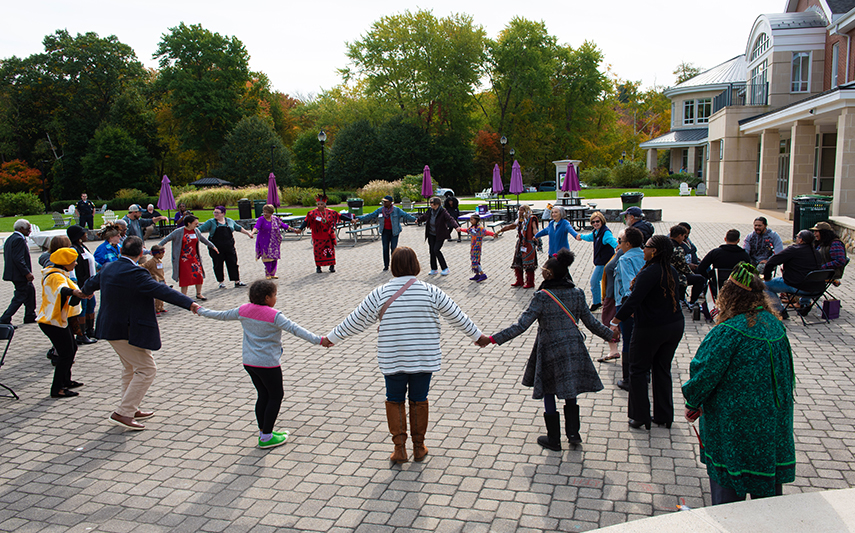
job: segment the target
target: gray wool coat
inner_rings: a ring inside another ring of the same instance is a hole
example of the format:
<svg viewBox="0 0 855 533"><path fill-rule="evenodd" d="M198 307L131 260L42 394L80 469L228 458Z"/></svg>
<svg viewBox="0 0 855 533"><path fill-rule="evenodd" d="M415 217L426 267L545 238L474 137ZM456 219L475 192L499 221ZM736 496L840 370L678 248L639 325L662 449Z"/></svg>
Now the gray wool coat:
<svg viewBox="0 0 855 533"><path fill-rule="evenodd" d="M500 345L523 333L537 320L539 329L523 375L522 384L533 388L532 398L541 399L547 394L553 394L560 399L572 399L582 393L602 390L603 386L586 347L582 333L557 303L542 290L538 290L525 310L516 323L492 336L495 342ZM581 320L590 331L605 340L612 339L612 331L593 316L586 303L584 291L569 284L558 283L548 287L564 304L577 320Z"/></svg>
<svg viewBox="0 0 855 533"><path fill-rule="evenodd" d="M179 267L182 242L185 226L180 226L175 230L161 240L158 244L162 246L168 242L172 242L172 252L171 256L172 262L172 277L174 281L179 282ZM200 231L197 227L194 231L199 241L210 248L214 248L214 246ZM203 278L205 275L200 255L200 266L202 269Z"/></svg>

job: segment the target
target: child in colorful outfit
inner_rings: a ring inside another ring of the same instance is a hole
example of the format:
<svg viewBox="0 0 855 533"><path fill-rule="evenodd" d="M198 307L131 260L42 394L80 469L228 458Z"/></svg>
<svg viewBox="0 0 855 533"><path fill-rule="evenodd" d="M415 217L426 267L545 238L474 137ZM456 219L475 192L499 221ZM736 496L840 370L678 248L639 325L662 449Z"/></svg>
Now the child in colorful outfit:
<svg viewBox="0 0 855 533"><path fill-rule="evenodd" d="M313 344L320 344L323 338L308 331L291 321L274 308L277 300L277 285L271 280L258 280L250 285L249 292L250 303L225 311L217 311L200 308L197 314L210 318L221 320L240 320L243 328L243 365L258 392L258 397L255 409L259 431L258 448L272 448L284 444L288 437L288 432L274 432L273 428L280 409L284 394L280 361L282 353L281 332L285 331Z"/></svg>
<svg viewBox="0 0 855 533"><path fill-rule="evenodd" d="M164 267L162 261L165 254L165 247L158 245L154 245L151 249L151 256L142 263L141 265L149 271L154 280L165 284ZM155 299L155 310L157 315L159 315L166 311L163 300Z"/></svg>
<svg viewBox="0 0 855 533"><path fill-rule="evenodd" d="M466 231L471 237L471 246L470 251L471 267L475 275L469 279L478 282L486 280L487 276L483 271L481 264L481 255L483 239L486 233L484 228L480 224L480 216L477 214L472 214L470 218L470 228Z"/></svg>

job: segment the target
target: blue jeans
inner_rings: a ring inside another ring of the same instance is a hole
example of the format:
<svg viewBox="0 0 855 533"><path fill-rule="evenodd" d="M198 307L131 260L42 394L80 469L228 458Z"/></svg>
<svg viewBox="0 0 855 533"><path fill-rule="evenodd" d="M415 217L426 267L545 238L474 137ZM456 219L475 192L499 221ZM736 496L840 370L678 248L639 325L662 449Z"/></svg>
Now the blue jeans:
<svg viewBox="0 0 855 533"><path fill-rule="evenodd" d="M411 402L421 402L426 401L429 389L432 373L400 373L398 374L388 375L384 376L386 385L386 393L387 401L394 402L403 402L407 396Z"/></svg>
<svg viewBox="0 0 855 533"><path fill-rule="evenodd" d="M605 265L595 265L590 282L592 297L592 304L602 304L601 287L603 273Z"/></svg>
<svg viewBox="0 0 855 533"><path fill-rule="evenodd" d="M399 235L393 235L392 229L383 229L381 236L383 251L384 268L388 268L390 263L390 255L397 247Z"/></svg>
<svg viewBox="0 0 855 533"><path fill-rule="evenodd" d="M777 277L765 282L766 291L772 299L773 303L776 303L779 310L785 309L777 293L783 292L788 293L797 293L799 290L785 283L782 277ZM810 300L806 298L800 298L800 305L807 305Z"/></svg>

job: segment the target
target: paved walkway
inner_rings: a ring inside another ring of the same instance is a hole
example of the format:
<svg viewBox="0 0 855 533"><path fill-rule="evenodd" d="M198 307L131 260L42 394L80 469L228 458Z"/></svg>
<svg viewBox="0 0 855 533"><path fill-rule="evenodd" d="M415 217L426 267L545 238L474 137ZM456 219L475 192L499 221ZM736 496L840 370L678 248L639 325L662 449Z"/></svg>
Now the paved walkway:
<svg viewBox="0 0 855 533"><path fill-rule="evenodd" d="M446 326L443 370L433 378L427 461L389 467L391 444L385 424L383 383L375 361L376 332L372 329L329 350L284 335L285 398L277 427L291 430L292 439L283 447L266 451L255 449L254 390L240 363L241 330L239 324L210 321L172 306L159 321L165 347L156 354L160 371L144 406L158 411L144 432L124 432L104 421L118 402L120 361L105 341L79 349L73 377L86 383L77 399L50 399L51 367L44 355L50 343L32 324L18 329L0 380L15 389L22 400L0 399L0 531L272 531L276 529L318 531L583 531L673 512L680 502L696 509L709 504L707 477L697 458L697 440L686 421L647 432L628 429L625 393L614 386L620 364L596 363L606 390L581 397L583 445L559 453L542 450L534 440L544 432L540 404L518 383L535 334L534 329L501 347L480 349ZM853 347L852 285L846 282L837 293L845 303L839 321L806 329L792 318L787 324L795 351L797 480L784 488L785 494L855 487ZM315 275L309 239L288 238L283 245L278 309L319 335L328 332L372 289L390 278L383 272L379 241L338 248L338 273ZM444 247L453 274L429 279L422 228L406 227L400 241L419 252L424 278L443 288L489 334L515 321L532 293L509 287L512 235L485 242L483 263L490 279L480 285L468 281L468 244L453 242ZM729 227L749 232L755 211L709 199L679 198L662 205L665 222L655 224L659 233L680 219L695 222L692 237L702 253L718 245ZM689 320L674 365L674 384L685 382L691 357L711 325ZM210 309L228 309L247 302L246 289L218 290L212 276L205 284ZM252 259L253 241L237 235L244 282L261 278L263 268ZM573 276L586 289L592 268L590 243L571 243L577 255ZM588 334L588 347L595 358L607 352L607 344ZM0 283L0 303L11 299L11 283ZM787 228L775 221L772 227L787 235ZM729 222L702 222L710 217Z"/></svg>

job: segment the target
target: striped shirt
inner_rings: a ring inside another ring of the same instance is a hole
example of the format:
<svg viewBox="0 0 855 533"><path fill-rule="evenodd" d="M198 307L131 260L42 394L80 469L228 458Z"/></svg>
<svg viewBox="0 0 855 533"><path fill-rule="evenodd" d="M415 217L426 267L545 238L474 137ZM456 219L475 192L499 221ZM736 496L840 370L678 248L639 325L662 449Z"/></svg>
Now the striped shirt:
<svg viewBox="0 0 855 533"><path fill-rule="evenodd" d="M446 293L435 286L421 281L417 281L388 307L380 324L378 339L378 363L382 374L436 372L440 370L441 362L439 314L443 316L452 325L474 340L479 339L482 333L478 328ZM336 344L345 338L359 333L378 320L381 308L412 276L395 277L388 283L373 290L353 312L327 336L330 341Z"/></svg>

